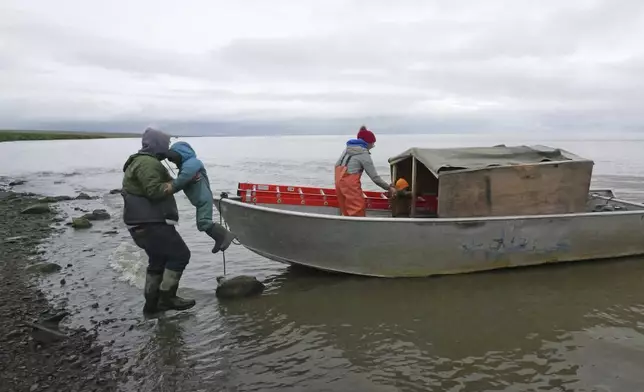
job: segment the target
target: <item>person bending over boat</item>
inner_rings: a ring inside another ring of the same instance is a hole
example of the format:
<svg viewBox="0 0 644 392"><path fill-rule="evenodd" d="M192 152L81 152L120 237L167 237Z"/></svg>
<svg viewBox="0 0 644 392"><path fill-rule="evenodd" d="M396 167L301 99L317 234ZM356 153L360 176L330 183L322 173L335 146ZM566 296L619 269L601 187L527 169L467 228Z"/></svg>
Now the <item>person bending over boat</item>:
<svg viewBox="0 0 644 392"><path fill-rule="evenodd" d="M336 163L335 168L335 184L338 202L342 216L364 217L366 214L366 205L360 181L363 170L367 174L374 183L383 189L389 191L392 195L396 191L394 187L383 180L378 174L371 158L370 151L375 145L376 139L375 135L364 126L362 126L359 131L356 139L352 139L347 142L345 150Z"/></svg>
<svg viewBox="0 0 644 392"><path fill-rule="evenodd" d="M170 185L174 194L182 189L193 206L196 207L196 220L198 230L205 233L216 241L211 253L216 253L227 249L236 236L220 224L213 222L213 212L214 200L206 170L202 162L198 159L194 150L187 142L177 142L171 146L168 155L168 160L172 162L180 169L177 178L172 181Z"/></svg>
<svg viewBox="0 0 644 392"><path fill-rule="evenodd" d="M168 184L173 180L161 161L166 159L170 143L170 136L160 131L148 127L142 137L142 147L139 152L130 156L123 167L124 175L122 185L122 195L124 199L123 219L135 243L147 253L148 264L144 292L145 301L144 312L147 313L170 309L183 310L193 307L196 302L192 299L183 299L176 295L180 279L191 257L191 252L174 226L178 223L179 216L176 201Z"/></svg>

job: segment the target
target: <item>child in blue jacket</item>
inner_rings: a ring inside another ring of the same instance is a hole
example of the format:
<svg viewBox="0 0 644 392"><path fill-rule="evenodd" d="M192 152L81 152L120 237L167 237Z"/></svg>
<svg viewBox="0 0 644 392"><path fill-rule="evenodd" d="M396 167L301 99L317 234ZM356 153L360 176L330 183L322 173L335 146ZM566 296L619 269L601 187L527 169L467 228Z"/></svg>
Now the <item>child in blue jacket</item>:
<svg viewBox="0 0 644 392"><path fill-rule="evenodd" d="M179 168L178 177L171 182L173 193L183 190L192 205L196 207L196 220L198 230L204 232L215 240L215 245L212 250L213 254L227 249L236 236L219 224L212 221L214 200L206 170L203 164L196 156L196 154L190 145L185 142L177 142L171 146L167 158Z"/></svg>

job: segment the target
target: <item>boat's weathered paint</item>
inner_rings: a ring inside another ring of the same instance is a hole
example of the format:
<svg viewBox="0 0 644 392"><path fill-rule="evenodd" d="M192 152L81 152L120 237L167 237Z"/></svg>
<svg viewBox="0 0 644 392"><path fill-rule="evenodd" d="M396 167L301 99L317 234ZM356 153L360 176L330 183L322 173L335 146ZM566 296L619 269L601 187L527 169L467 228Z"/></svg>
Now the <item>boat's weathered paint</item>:
<svg viewBox="0 0 644 392"><path fill-rule="evenodd" d="M613 199L611 193L607 198L599 192L592 197L596 204L608 203L625 207L628 211L600 212L534 216L440 219L372 217L354 218L257 206L230 199L223 199L217 205L226 221L245 247L269 259L325 270L361 275L384 277L421 277L433 275L461 273L560 262L621 257L644 254L644 205Z"/></svg>

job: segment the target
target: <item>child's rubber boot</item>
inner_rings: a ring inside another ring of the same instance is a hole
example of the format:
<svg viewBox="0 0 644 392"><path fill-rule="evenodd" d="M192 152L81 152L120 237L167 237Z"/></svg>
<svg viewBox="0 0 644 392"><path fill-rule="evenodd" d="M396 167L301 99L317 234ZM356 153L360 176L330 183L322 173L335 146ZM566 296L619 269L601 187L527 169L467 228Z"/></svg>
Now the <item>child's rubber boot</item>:
<svg viewBox="0 0 644 392"><path fill-rule="evenodd" d="M235 235L221 225L216 222L206 233L215 240L215 245L212 250L212 253L216 253L220 251L225 251L230 245L235 238Z"/></svg>

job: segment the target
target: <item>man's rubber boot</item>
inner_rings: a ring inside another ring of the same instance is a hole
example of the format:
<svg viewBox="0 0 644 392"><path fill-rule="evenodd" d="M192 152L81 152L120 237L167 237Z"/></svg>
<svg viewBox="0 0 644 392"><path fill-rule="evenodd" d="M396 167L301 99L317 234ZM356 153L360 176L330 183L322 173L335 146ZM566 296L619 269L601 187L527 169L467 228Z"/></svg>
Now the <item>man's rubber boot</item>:
<svg viewBox="0 0 644 392"><path fill-rule="evenodd" d="M160 311L171 310L186 310L193 307L196 303L196 301L192 299L184 299L176 295L178 286L183 272L179 272L165 269L159 292L159 297L158 308Z"/></svg>
<svg viewBox="0 0 644 392"><path fill-rule="evenodd" d="M221 225L216 222L206 233L215 240L215 245L212 250L212 253L216 253L220 251L225 251L230 245L235 238L235 235Z"/></svg>
<svg viewBox="0 0 644 392"><path fill-rule="evenodd" d="M144 290L145 306L144 304L143 312L147 314L156 312L157 310L159 299L159 291L163 276L161 273L152 274L148 272L146 275Z"/></svg>

